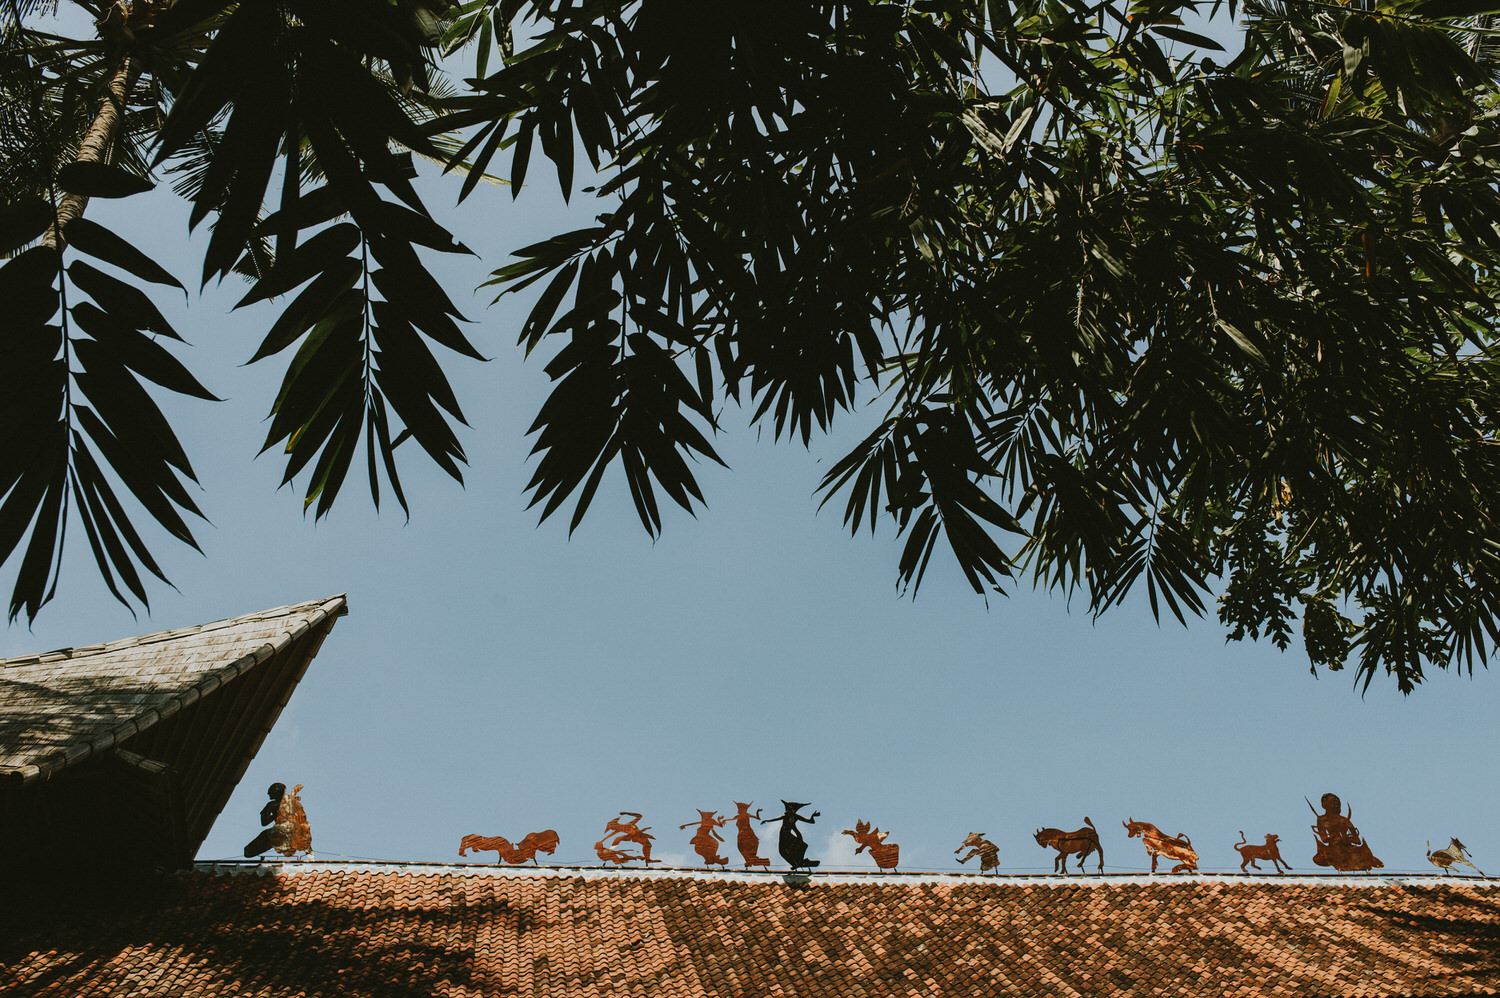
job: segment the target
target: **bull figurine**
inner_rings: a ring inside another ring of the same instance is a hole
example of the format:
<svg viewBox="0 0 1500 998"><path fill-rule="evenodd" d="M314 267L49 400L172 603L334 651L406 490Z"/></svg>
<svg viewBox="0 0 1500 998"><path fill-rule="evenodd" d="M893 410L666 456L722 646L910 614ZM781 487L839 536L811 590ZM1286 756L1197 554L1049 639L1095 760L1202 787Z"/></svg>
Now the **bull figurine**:
<svg viewBox="0 0 1500 998"><path fill-rule="evenodd" d="M1084 860L1092 853L1098 853L1098 872L1102 873L1103 855L1097 831L1091 820L1086 816L1084 820L1087 827L1069 833L1056 828L1038 829L1033 835L1039 846L1054 848L1058 853L1054 862L1054 873L1066 874L1066 856L1076 853L1078 857L1078 871L1082 873Z"/></svg>
<svg viewBox="0 0 1500 998"><path fill-rule="evenodd" d="M1169 836L1159 830L1155 825L1148 822L1136 822L1132 819L1127 822L1122 822L1130 837L1141 837L1152 860L1151 872L1156 873L1159 856L1178 861L1171 872L1197 872L1198 857L1187 835Z"/></svg>

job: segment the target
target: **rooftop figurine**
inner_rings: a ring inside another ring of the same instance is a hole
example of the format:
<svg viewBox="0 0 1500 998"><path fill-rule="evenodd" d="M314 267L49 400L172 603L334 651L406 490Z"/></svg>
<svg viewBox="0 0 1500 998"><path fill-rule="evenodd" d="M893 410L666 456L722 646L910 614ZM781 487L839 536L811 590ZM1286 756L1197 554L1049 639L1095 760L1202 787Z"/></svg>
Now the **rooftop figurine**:
<svg viewBox="0 0 1500 998"><path fill-rule="evenodd" d="M1084 860L1092 853L1097 853L1099 858L1098 871L1102 873L1103 853L1097 831L1090 818L1086 816L1084 820L1087 827L1068 833L1056 828L1038 829L1033 835L1039 846L1055 848L1058 854L1054 862L1054 873L1067 873L1066 858L1069 854L1078 853L1078 871L1082 873Z"/></svg>
<svg viewBox="0 0 1500 998"><path fill-rule="evenodd" d="M998 846L983 837L985 833L974 833L970 832L960 847L954 851L955 856L966 848L970 850L968 854L958 859L959 864L964 864L970 859L977 855L981 861L981 872L986 873L997 868L1000 864L998 853Z"/></svg>
<svg viewBox="0 0 1500 998"><path fill-rule="evenodd" d="M857 843L856 855L868 849L878 868L882 870L895 869L899 862L899 845L886 843L889 832L883 832L877 827L872 830L869 822L857 819L855 830L844 830L841 834L851 836Z"/></svg>
<svg viewBox="0 0 1500 998"><path fill-rule="evenodd" d="M1242 856L1241 870L1248 873L1247 866L1261 869L1256 860L1264 860L1272 863L1276 872L1281 873L1284 865L1288 871L1292 869L1279 855L1279 836L1267 833L1264 845L1252 845L1247 842L1244 831L1240 830L1241 841L1233 846Z"/></svg>
<svg viewBox="0 0 1500 998"><path fill-rule="evenodd" d="M1159 857L1164 856L1177 862L1170 872L1197 872L1198 857L1187 835L1169 836L1159 830L1154 824L1147 822L1137 822L1132 819L1122 823L1127 830L1129 837L1141 837L1151 859L1151 873L1157 872Z"/></svg>
<svg viewBox="0 0 1500 998"><path fill-rule="evenodd" d="M267 794L269 799L260 812L260 824L269 826L257 835L244 849L245 858L255 857L272 849L289 858L299 851L306 853L306 859L314 859L311 843L310 826L298 795L304 786L297 784L289 794L283 783L274 783L268 789Z"/></svg>
<svg viewBox="0 0 1500 998"><path fill-rule="evenodd" d="M643 828L638 825L643 816L639 813L622 811L617 818L611 819L606 823L606 834L596 845L596 853L601 861L622 865L639 859L646 865L661 860L653 860L650 855L654 836L649 835L650 826ZM626 842L639 845L642 852L638 855L614 848ZM626 821L619 820L627 817L632 820Z"/></svg>
<svg viewBox="0 0 1500 998"><path fill-rule="evenodd" d="M1341 814L1341 800L1334 793L1326 793L1319 799L1325 811L1319 816L1308 799L1307 803L1317 817L1316 823L1312 828L1315 834L1316 850L1313 862L1319 866L1331 867L1344 872L1359 872L1383 867L1383 863L1375 857L1352 822L1352 806L1347 815Z"/></svg>
<svg viewBox="0 0 1500 998"><path fill-rule="evenodd" d="M1449 847L1435 851L1430 850L1430 840L1427 844L1427 857L1430 862L1442 869L1445 876L1449 873L1452 866L1459 864L1468 866L1476 871L1480 876L1484 876L1483 872L1472 862L1463 844L1457 838L1451 838Z"/></svg>
<svg viewBox="0 0 1500 998"><path fill-rule="evenodd" d="M752 820L761 820L761 809L757 809L753 815L748 811L753 801L748 803L736 802L737 812L734 818L737 828L737 846L747 870L757 866L769 868L770 859L758 856L759 840L751 824Z"/></svg>
<svg viewBox="0 0 1500 998"><path fill-rule="evenodd" d="M690 841L695 850L704 861L707 868L716 865L727 867L728 859L718 854L718 844L724 841L716 829L721 828L728 819L718 816L716 812L699 810L700 817L696 833ZM684 830L694 823L690 822L681 825L679 830Z"/></svg>
<svg viewBox="0 0 1500 998"><path fill-rule="evenodd" d="M557 831L549 830L530 833L514 846L504 837L485 837L474 834L464 836L461 842L459 856L465 856L467 849L477 852L493 850L497 852L497 864L521 864L531 860L536 866L536 853L540 851L550 855L554 853L560 841Z"/></svg>
<svg viewBox="0 0 1500 998"><path fill-rule="evenodd" d="M814 823L821 812L815 810L810 817L803 817L798 813L802 807L810 806L809 803L790 802L782 800L785 810L782 816L769 819L763 819L761 823L781 822L778 850L783 859L794 869L801 868L810 868L820 865L820 860L810 860L806 858L807 844L797 826L797 822Z"/></svg>

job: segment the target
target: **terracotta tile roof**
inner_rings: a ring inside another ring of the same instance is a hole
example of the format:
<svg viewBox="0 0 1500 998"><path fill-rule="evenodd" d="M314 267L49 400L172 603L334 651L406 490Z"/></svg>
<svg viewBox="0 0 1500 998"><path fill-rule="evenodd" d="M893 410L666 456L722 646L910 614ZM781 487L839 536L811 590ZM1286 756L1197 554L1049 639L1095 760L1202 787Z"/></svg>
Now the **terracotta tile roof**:
<svg viewBox="0 0 1500 998"><path fill-rule="evenodd" d="M0 660L0 784L25 784L37 781L111 748L170 717L267 660L322 622L345 612L346 602L342 595L200 625L91 646Z"/></svg>
<svg viewBox="0 0 1500 998"><path fill-rule="evenodd" d="M578 998L598 996L833 996L1394 995L1494 994L1500 985L1500 882L1430 878L1037 878L825 875L800 888L770 874L290 864L258 874L209 869L162 877L106 900L59 899L47 914L0 912L0 992L8 996L327 995Z"/></svg>

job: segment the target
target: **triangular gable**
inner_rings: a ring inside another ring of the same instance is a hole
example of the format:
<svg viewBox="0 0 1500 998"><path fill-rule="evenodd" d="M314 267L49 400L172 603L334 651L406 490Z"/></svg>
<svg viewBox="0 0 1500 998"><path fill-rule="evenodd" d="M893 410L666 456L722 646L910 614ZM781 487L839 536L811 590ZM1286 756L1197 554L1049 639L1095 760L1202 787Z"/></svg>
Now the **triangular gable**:
<svg viewBox="0 0 1500 998"><path fill-rule="evenodd" d="M141 861L182 866L196 851L338 616L348 611L343 595L196 626L85 647L0 660L0 799L7 816L0 833L0 852L13 862L74 848L82 838L98 842L101 821L108 823L111 840Z"/></svg>

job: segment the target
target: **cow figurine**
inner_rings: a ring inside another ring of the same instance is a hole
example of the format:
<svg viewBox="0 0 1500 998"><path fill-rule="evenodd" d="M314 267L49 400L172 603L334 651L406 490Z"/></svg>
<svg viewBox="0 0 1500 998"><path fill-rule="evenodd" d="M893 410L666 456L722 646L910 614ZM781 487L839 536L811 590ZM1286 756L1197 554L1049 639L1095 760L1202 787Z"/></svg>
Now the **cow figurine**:
<svg viewBox="0 0 1500 998"><path fill-rule="evenodd" d="M1430 850L1430 840L1427 844L1427 857L1430 862L1442 869L1445 876L1449 873L1452 866L1459 864L1468 866L1476 871L1480 876L1484 876L1483 872L1472 863L1464 845L1457 838L1451 838L1449 847L1435 851Z"/></svg>
<svg viewBox="0 0 1500 998"><path fill-rule="evenodd" d="M1146 822L1136 822L1132 819L1127 822L1122 822L1130 837L1141 837L1152 860L1151 872L1156 873L1159 856L1178 861L1171 872L1197 872L1198 857L1186 835L1169 836L1162 832L1153 824Z"/></svg>
<svg viewBox="0 0 1500 998"><path fill-rule="evenodd" d="M1087 815L1084 819L1087 827L1069 833L1056 828L1038 829L1033 835L1039 846L1057 849L1058 854L1054 862L1054 872L1066 874L1066 855L1078 853L1078 871L1082 873L1084 860L1092 853L1097 853L1099 858L1098 872L1102 873L1103 855L1097 830Z"/></svg>
<svg viewBox="0 0 1500 998"><path fill-rule="evenodd" d="M997 868L1000 864L998 853L998 846L983 837L985 833L969 833L962 845L954 851L955 856L969 848L968 854L961 857L958 861L961 865L977 855L981 861L981 872L986 873Z"/></svg>

